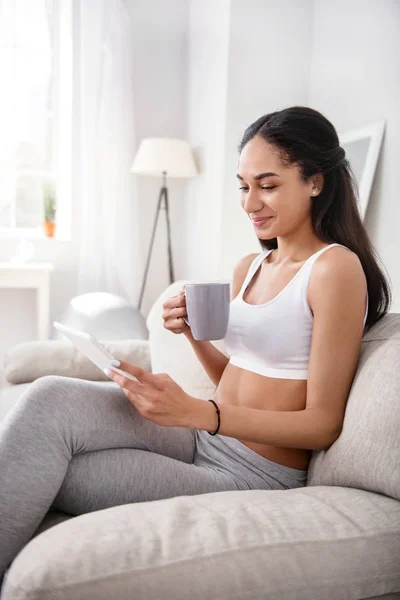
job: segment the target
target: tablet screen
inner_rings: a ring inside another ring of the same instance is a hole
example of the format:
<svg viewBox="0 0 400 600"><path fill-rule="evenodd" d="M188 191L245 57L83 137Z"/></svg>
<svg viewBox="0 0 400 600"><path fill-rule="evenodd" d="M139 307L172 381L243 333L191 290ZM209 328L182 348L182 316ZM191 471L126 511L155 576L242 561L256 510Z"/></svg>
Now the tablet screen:
<svg viewBox="0 0 400 600"><path fill-rule="evenodd" d="M110 363L115 357L95 338L90 334L73 329L54 321L54 326L87 357L102 370L110 367Z"/></svg>

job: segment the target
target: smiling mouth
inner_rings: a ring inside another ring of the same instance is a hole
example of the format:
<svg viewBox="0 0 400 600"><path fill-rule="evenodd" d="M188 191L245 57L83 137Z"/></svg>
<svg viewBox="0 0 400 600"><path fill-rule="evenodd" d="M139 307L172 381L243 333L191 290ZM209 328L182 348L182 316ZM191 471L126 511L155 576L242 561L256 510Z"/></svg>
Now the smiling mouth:
<svg viewBox="0 0 400 600"><path fill-rule="evenodd" d="M273 218L274 217L268 217L262 220L258 221L253 220L253 224L256 226L261 226L265 224Z"/></svg>

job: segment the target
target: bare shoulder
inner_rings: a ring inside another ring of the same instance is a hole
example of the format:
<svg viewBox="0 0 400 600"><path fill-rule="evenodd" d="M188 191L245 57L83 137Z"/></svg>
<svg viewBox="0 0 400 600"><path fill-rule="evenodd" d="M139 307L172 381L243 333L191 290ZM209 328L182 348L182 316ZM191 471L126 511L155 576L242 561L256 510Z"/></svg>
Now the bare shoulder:
<svg viewBox="0 0 400 600"><path fill-rule="evenodd" d="M238 294L242 286L245 279L247 273L253 260L257 257L259 253L251 253L241 258L236 264L234 268L231 286L231 300L233 300Z"/></svg>
<svg viewBox="0 0 400 600"><path fill-rule="evenodd" d="M315 266L314 271L320 274L336 272L350 273L350 275L356 274L365 276L360 259L356 253L349 249L341 246L336 246L323 253L318 258L315 262Z"/></svg>
<svg viewBox="0 0 400 600"><path fill-rule="evenodd" d="M353 294L357 295L360 299L366 298L367 286L367 280L360 260L357 254L350 249L340 246L336 246L321 254L314 263L310 280L308 295L310 306L313 310L313 303L317 302L319 296L327 293L327 284L342 288L344 293L346 288L351 288Z"/></svg>

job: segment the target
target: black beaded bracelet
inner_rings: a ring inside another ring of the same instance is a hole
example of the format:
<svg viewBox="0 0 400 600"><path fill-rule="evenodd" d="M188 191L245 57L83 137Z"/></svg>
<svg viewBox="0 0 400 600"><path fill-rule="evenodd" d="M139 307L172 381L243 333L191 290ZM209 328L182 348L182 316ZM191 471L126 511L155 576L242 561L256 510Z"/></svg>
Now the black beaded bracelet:
<svg viewBox="0 0 400 600"><path fill-rule="evenodd" d="M209 401L213 403L215 405L218 418L218 425L216 430L214 433L210 432L207 432L211 435L216 435L220 427L220 411L215 401L210 399Z"/></svg>

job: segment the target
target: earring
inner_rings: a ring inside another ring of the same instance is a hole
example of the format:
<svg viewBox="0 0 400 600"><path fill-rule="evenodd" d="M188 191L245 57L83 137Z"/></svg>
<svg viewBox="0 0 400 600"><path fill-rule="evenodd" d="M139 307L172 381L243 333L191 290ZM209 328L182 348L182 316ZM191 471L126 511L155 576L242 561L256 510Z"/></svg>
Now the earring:
<svg viewBox="0 0 400 600"><path fill-rule="evenodd" d="M315 195L316 193L316 192L314 189L312 192L312 195Z"/></svg>

